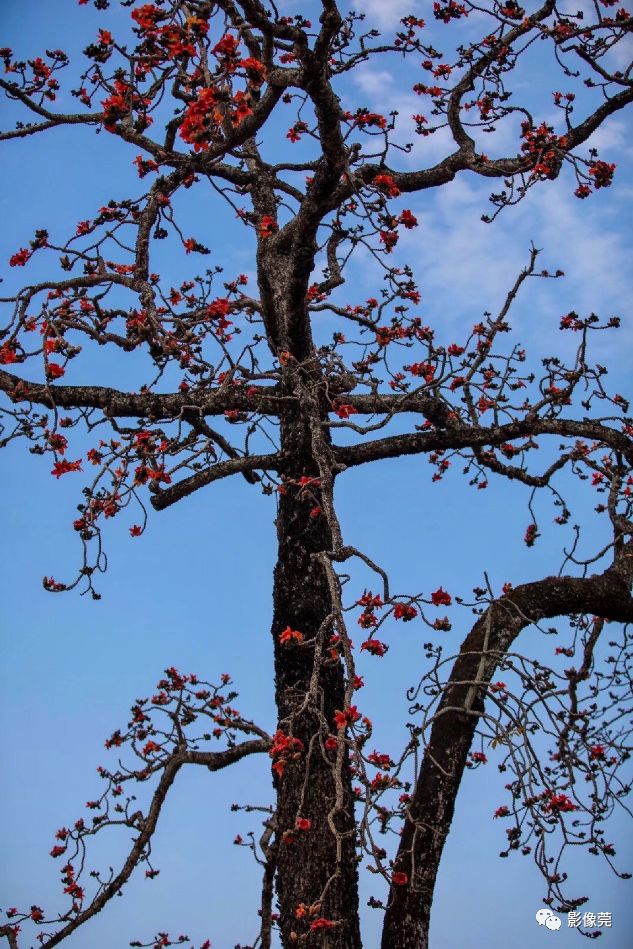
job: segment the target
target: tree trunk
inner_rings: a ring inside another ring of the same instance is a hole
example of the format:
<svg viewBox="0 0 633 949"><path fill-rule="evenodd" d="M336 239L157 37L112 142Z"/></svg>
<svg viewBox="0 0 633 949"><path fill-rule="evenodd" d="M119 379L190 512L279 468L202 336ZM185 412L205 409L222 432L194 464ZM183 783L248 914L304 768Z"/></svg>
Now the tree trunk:
<svg viewBox="0 0 633 949"><path fill-rule="evenodd" d="M408 819L404 824L395 870L406 873L411 885L392 887L384 921L381 949L428 949L430 916L437 874L443 849L452 823L455 802L478 719L450 712L434 726L428 751L423 761Z"/></svg>
<svg viewBox="0 0 633 949"><path fill-rule="evenodd" d="M280 495L277 529L279 546L274 581L274 611L272 633L274 640L278 729L301 740L304 749L294 759L290 754L282 774L274 776L277 790L277 871L276 884L283 946L295 945L291 933L305 934L316 918L334 921L336 926L319 930L320 945L329 949L361 949L358 915L358 885L354 807L347 753L339 776L335 772L336 751L323 747L328 735L337 734L332 723L335 711L344 707L344 678L342 662L328 659L328 642L332 633L332 602L325 571L315 555L332 549L332 536L327 520L322 514L311 518L310 511L318 505L321 496L318 485L303 489L291 483L305 476L319 478L318 466L311 452L308 421L297 410L282 421L282 446L291 467L286 472L286 492ZM317 645L294 642L280 643L280 633L289 626ZM310 906L322 904L309 915L296 917L300 905ZM295 829L298 817L312 821L309 831ZM314 673L315 648L327 659ZM342 807L336 808L337 780L342 794Z"/></svg>

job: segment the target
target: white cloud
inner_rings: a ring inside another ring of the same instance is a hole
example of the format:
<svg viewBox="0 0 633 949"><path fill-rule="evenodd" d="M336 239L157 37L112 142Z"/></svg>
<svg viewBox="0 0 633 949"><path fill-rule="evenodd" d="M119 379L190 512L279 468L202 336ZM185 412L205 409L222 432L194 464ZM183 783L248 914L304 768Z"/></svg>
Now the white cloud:
<svg viewBox="0 0 633 949"><path fill-rule="evenodd" d="M621 120L611 117L590 136L587 143L589 147L595 148L601 153L609 151L614 152L624 151L624 153L630 155L633 151L631 148L629 131L626 124Z"/></svg>
<svg viewBox="0 0 633 949"><path fill-rule="evenodd" d="M367 65L358 67L354 74L354 80L359 89L368 95L375 96L380 98L386 95L393 98L395 85L395 78L392 72L385 70L374 69Z"/></svg>
<svg viewBox="0 0 633 949"><path fill-rule="evenodd" d="M415 13L418 5L414 0L357 0L354 6L358 13L366 13L369 26L375 26L379 29L383 29L397 26L403 16Z"/></svg>
<svg viewBox="0 0 633 949"><path fill-rule="evenodd" d="M565 280L530 280L523 288L510 317L518 336L535 352L576 347L577 339L570 334L558 334L558 317L573 309L583 316L595 311L602 319L617 315L626 318L631 292L629 248L621 204L631 200L625 188L619 191L620 204L614 206L609 196L598 194L584 203L573 196L569 179L537 187L519 206L507 209L491 226L479 221L492 183L460 175L451 184L434 192L418 195L411 207L421 226L401 238L399 250L415 267L423 299L423 318L447 336L480 319L484 310L498 311L517 276L528 260L531 241L543 250L538 267L565 271ZM633 323L624 323L620 331L596 334L592 340L593 356L616 368L625 369L633 348Z"/></svg>

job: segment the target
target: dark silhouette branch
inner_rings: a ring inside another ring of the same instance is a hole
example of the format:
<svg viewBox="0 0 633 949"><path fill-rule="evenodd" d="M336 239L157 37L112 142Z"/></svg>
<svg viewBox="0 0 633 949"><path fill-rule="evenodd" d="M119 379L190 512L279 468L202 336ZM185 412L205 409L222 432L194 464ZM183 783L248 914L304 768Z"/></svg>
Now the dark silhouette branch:
<svg viewBox="0 0 633 949"><path fill-rule="evenodd" d="M483 709L483 701L498 666L521 631L545 618L587 613L616 622L633 623L633 599L630 592L633 579L633 542L628 542L605 573L586 578L554 577L518 586L505 596L493 602L477 621L463 643L447 683L433 722L407 814L394 866L396 871L406 874L410 885L392 887L383 928L382 947L422 945L426 937L428 919L439 862L452 820L456 798L477 724Z"/></svg>

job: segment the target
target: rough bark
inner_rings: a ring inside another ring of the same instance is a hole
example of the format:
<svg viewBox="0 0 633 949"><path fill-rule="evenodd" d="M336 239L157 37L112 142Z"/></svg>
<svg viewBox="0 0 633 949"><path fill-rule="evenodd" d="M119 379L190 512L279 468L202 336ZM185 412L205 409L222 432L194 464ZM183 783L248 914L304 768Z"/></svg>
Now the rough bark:
<svg viewBox="0 0 633 949"><path fill-rule="evenodd" d="M321 903L318 915L337 924L334 928L321 931L321 944L328 949L360 949L355 815L347 752L336 768L337 752L323 747L328 735L334 731L333 714L344 706L345 686L342 663L325 660L334 624L332 594L319 554L332 551L334 541L329 520L323 513L311 518L310 509L323 505L325 486L320 483L319 447L315 437L315 424L326 420L329 406L322 397L305 297L307 284L314 262L315 247L281 246L265 254L260 266L260 287L267 330L276 350L288 353L281 390L286 408L280 415L280 450L287 489L280 493L277 522L278 556L274 579L272 632L275 658L275 686L279 729L302 742L303 752L287 764L283 774L275 776L277 795L276 830L276 889L280 913L279 923L284 946L293 945L292 934L298 930L296 911L299 905ZM303 643L280 643L280 633L287 627L303 633ZM309 832L295 831L298 816L313 822ZM303 476L317 480L304 490L296 484Z"/></svg>
<svg viewBox="0 0 633 949"><path fill-rule="evenodd" d="M274 580L274 613L272 631L275 649L275 682L279 729L301 740L304 751L286 766L283 776L275 779L278 794L277 813L277 889L283 945L291 945L291 933L297 929L296 907L323 901L319 915L342 924L323 934L323 945L331 949L356 949L361 946L358 916L356 841L353 798L346 754L340 774L335 769L336 752L324 749L324 741L333 729L332 722L335 711L343 707L345 690L342 663L315 664L315 650L324 651L332 631L332 603L325 573L316 555L332 549L332 537L326 517L310 518L311 502L291 489L280 498L277 522L278 556ZM319 477L318 465L307 447L305 423L298 414L288 417L282 427L282 443L293 463L289 478ZM280 644L279 635L288 625L314 644ZM309 833L293 832L298 815L313 822ZM337 780L343 793L343 808L336 808Z"/></svg>

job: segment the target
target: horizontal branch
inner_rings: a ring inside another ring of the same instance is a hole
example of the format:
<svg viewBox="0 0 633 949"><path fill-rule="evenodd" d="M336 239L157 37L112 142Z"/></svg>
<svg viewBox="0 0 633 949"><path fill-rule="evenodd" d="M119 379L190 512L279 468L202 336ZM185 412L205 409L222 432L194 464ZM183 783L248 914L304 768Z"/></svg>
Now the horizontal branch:
<svg viewBox="0 0 633 949"><path fill-rule="evenodd" d="M47 407L101 409L107 417L118 418L177 419L189 408L194 409L201 415L220 415L229 410L259 411L263 414L278 414L281 402L275 387L261 387L225 386L208 390L202 393L127 393L105 386L78 386L48 385L26 381L0 368L0 390L4 391L15 401L27 401Z"/></svg>
<svg viewBox="0 0 633 949"><path fill-rule="evenodd" d="M281 454L276 454L247 456L220 462L181 481L166 489L156 491L151 500L152 505L156 511L163 510L208 484L235 474L249 472L256 470L280 471L281 467Z"/></svg>
<svg viewBox="0 0 633 949"><path fill-rule="evenodd" d="M335 447L335 459L347 468L381 459L428 452L499 445L517 438L548 434L561 437L587 439L600 442L621 453L629 464L633 465L633 440L626 435L597 421L587 420L578 421L558 418L527 418L500 425L478 427L456 424L446 430L393 436L345 447Z"/></svg>

